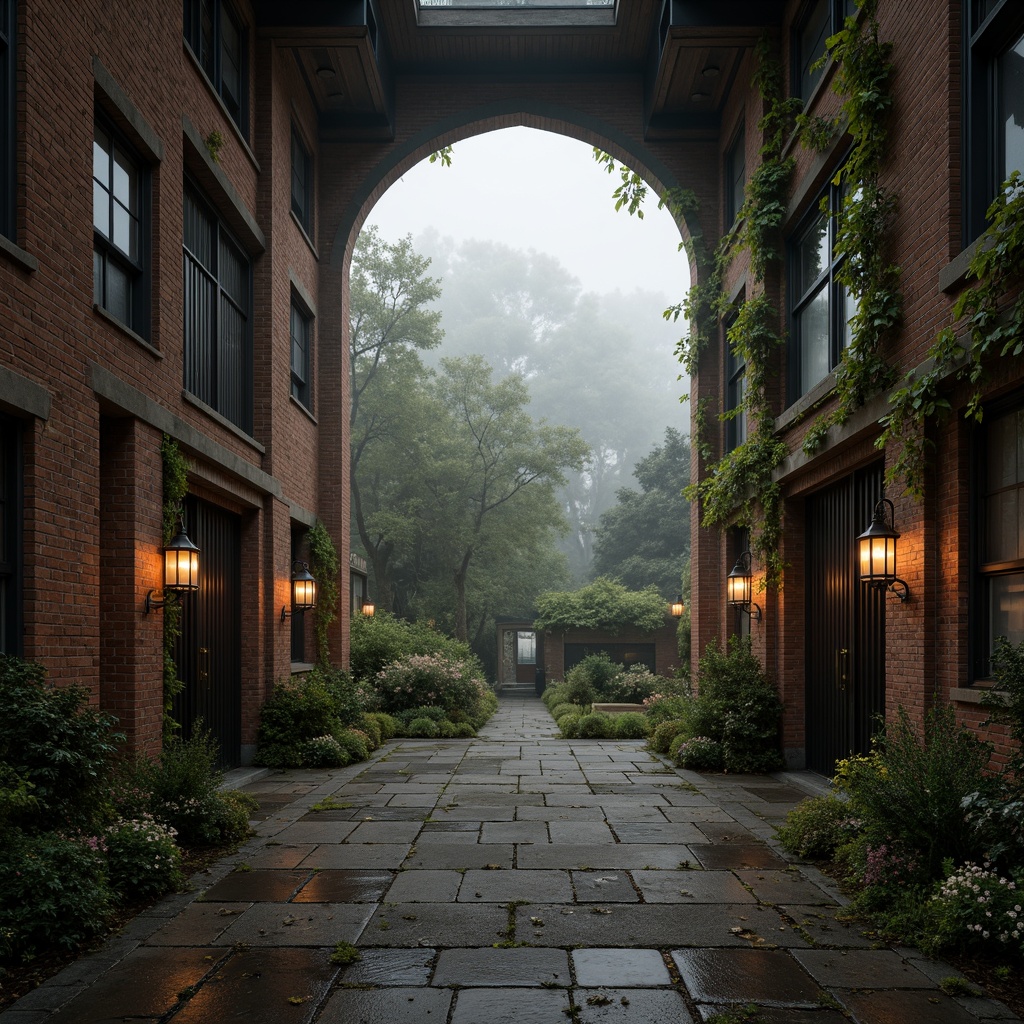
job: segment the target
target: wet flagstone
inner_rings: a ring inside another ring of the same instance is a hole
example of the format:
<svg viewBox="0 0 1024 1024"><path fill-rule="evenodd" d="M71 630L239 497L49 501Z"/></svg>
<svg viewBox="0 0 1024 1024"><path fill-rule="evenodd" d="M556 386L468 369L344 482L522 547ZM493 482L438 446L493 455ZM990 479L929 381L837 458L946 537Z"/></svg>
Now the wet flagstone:
<svg viewBox="0 0 1024 1024"><path fill-rule="evenodd" d="M966 1024L1017 1019L987 997L950 999L937 985L954 970L911 950L875 949L858 926L841 921L843 897L812 865L790 863L780 852L773 826L815 783L806 776L703 775L670 767L636 741L564 741L541 703L533 697L506 699L476 740L399 740L386 745L372 761L342 769L275 773L245 787L262 801L252 840L179 893L141 914L98 952L81 959L9 1009L0 1024L98 1024L127 1019L154 1024L264 1024L559 1024L693 1024L753 1004L763 1024ZM355 945L358 959L345 965L330 962L338 943Z"/></svg>

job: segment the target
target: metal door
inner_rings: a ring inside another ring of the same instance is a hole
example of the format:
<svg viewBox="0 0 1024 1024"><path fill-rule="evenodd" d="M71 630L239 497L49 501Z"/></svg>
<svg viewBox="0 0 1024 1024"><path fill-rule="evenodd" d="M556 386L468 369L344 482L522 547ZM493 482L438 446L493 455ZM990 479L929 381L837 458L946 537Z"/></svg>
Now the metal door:
<svg viewBox="0 0 1024 1024"><path fill-rule="evenodd" d="M884 593L860 583L856 576L855 537L867 527L875 504L882 495L883 471L881 464L857 472L838 484L808 498L806 513L807 604L806 609L806 751L808 768L831 776L837 760L853 753L866 753L885 706L885 617Z"/></svg>
<svg viewBox="0 0 1024 1024"><path fill-rule="evenodd" d="M183 738L189 738L200 721L219 743L223 768L237 766L241 759L241 618L240 517L191 496L186 502L186 525L188 533L200 549L200 590L182 599L182 632L175 649L175 660L184 688L175 700L173 714L182 727Z"/></svg>

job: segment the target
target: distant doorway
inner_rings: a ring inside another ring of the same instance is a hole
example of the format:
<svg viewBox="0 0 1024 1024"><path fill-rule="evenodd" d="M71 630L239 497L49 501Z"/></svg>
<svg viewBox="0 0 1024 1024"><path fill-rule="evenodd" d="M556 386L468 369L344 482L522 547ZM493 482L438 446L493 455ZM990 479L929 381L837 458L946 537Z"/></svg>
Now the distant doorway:
<svg viewBox="0 0 1024 1024"><path fill-rule="evenodd" d="M241 763L241 526L239 517L207 502L191 497L185 501L186 529L201 551L200 590L183 598L182 631L175 648L175 660L184 688L174 701L173 715L180 724L183 738L189 739L200 725L210 731L220 746L221 767L234 767Z"/></svg>

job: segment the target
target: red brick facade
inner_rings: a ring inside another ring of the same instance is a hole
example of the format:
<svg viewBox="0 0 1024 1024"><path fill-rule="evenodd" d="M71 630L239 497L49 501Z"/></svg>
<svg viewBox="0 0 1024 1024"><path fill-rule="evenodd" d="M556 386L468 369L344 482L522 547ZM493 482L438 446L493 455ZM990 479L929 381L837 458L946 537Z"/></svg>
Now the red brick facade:
<svg viewBox="0 0 1024 1024"><path fill-rule="evenodd" d="M301 12L237 0L247 54L246 123L240 130L183 35L182 4L14 0L12 187L15 218L0 234L0 410L20 463L20 554L16 581L21 652L44 663L55 682L86 684L98 703L118 713L134 747L153 752L160 743L162 617L144 610L146 593L160 587L161 437L172 436L189 460L189 493L238 517L242 758L251 753L260 704L276 680L292 672L291 627L279 614L288 601L293 536L322 521L333 537L346 575L349 543L347 289L354 240L373 203L406 169L440 147L484 131L520 124L558 132L598 146L639 171L656 190L684 185L699 201L679 229L712 247L724 229L724 157L742 128L748 180L760 148L753 42L765 26L727 27L741 55L708 116L654 123L648 79L644 54L663 5L646 0L619 14L623 25L651 21L631 45L639 57L587 73L540 62L488 71L478 59L449 74L444 60L428 65L432 36L410 27L412 5L338 4L375 13L397 38L393 72L374 102L388 113L384 129L369 117L331 120L319 106L320 87L294 53L322 38L366 46L369 31L301 26ZM886 355L901 374L919 365L963 285L964 234L961 197L963 20L960 2L933 5L927 20L910 4L879 0L881 37L895 41L891 141L882 183L898 198L890 258L903 269L904 325ZM900 567L913 595L905 605L890 597L885 608L885 709L907 706L917 718L935 701L955 698L965 720L979 722L967 645L972 628L972 435L960 416L967 390L952 386L953 415L935 430L935 463L922 504L890 491L900 532ZM779 435L793 453L777 475L784 494L784 587L758 596L764 617L751 625L754 643L786 699L785 744L791 763L800 765L806 745L807 645L815 626L804 589L808 496L893 453L875 450L885 396L874 399L810 457L799 446L816 413L833 407L829 379L797 400L787 398L785 355L781 353L772 401ZM248 434L184 389L183 187L191 181L251 262L252 429ZM150 174L147 260L151 308L143 330L134 332L94 305L92 146L98 116L114 126ZM693 518L693 657L734 628L723 585L736 551ZM842 160L843 140L818 155L792 140L786 150L797 160L781 242L789 241ZM294 295L313 321L312 409L291 398L290 309ZM312 157L315 202L308 231L291 210L293 132ZM726 382L722 344L705 352L690 393L719 410ZM808 4L790 0L779 23L767 26L790 73L791 41ZM1018 361L1002 361L987 386L993 396L1011 394L1024 380ZM343 597L331 637L332 659L347 664L349 607ZM764 284L786 320L788 279L784 260ZM828 66L808 112L836 111ZM752 288L741 256L725 282L730 296ZM541 53L548 37L535 31L519 33L524 52ZM580 42L599 58L602 36L580 33ZM711 443L721 452L725 430L711 414ZM213 132L224 138L215 161L207 147ZM451 44L470 46L473 32L455 32ZM573 34L563 28L549 37L554 47ZM694 455L694 480L709 471Z"/></svg>

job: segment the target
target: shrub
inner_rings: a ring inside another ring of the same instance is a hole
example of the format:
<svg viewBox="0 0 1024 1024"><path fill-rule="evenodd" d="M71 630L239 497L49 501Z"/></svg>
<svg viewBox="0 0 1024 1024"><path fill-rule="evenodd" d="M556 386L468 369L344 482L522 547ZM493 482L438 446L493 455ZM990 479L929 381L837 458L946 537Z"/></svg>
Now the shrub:
<svg viewBox="0 0 1024 1024"><path fill-rule="evenodd" d="M449 712L457 711L474 725L482 724L497 705L493 693L480 676L474 662L459 661L440 655L409 655L387 665L373 678L373 686L380 710L394 714L404 710L430 706L442 709L447 718Z"/></svg>
<svg viewBox="0 0 1024 1024"><path fill-rule="evenodd" d="M158 897L179 887L185 879L181 871L181 853L175 842L175 830L155 820L151 815L145 814L137 818L118 818L105 832L103 838L106 849L107 868L110 885L122 902L128 903Z"/></svg>
<svg viewBox="0 0 1024 1024"><path fill-rule="evenodd" d="M567 702L562 702L550 708L550 714L556 721L566 714L573 713L580 714L584 714L584 708L575 704Z"/></svg>
<svg viewBox="0 0 1024 1024"><path fill-rule="evenodd" d="M853 819L849 802L831 794L805 799L789 812L783 825L778 828L778 837L786 850L799 856L812 859L830 859L841 845L853 837L858 823Z"/></svg>
<svg viewBox="0 0 1024 1024"><path fill-rule="evenodd" d="M107 883L102 849L98 838L74 839L48 833L29 835L18 829L8 829L4 838L5 853L0 859L0 959L28 961L39 953L51 949L72 950L104 930L111 908L112 897Z"/></svg>
<svg viewBox="0 0 1024 1024"><path fill-rule="evenodd" d="M655 727L649 741L650 748L659 754L668 754L672 747L673 742L685 728L685 723L678 720L672 721L663 721Z"/></svg>
<svg viewBox="0 0 1024 1024"><path fill-rule="evenodd" d="M298 761L303 766L313 768L330 768L343 767L349 763L350 759L347 751L335 737L329 733L300 742L296 748Z"/></svg>
<svg viewBox="0 0 1024 1024"><path fill-rule="evenodd" d="M541 700L549 709L557 703L568 703L564 682L551 683L546 687L541 696Z"/></svg>
<svg viewBox="0 0 1024 1024"><path fill-rule="evenodd" d="M360 716L356 724L356 728L367 736L369 749L372 751L377 749L382 745L383 739L383 735L381 725L374 717L365 714Z"/></svg>
<svg viewBox="0 0 1024 1024"><path fill-rule="evenodd" d="M726 753L724 747L719 741L704 736L697 736L685 740L676 748L675 757L676 762L681 768L697 771L720 771L726 764Z"/></svg>
<svg viewBox="0 0 1024 1024"><path fill-rule="evenodd" d="M621 672L607 682L602 693L603 700L626 703L641 703L665 689L669 682L650 671L645 665L634 665L625 672Z"/></svg>
<svg viewBox="0 0 1024 1024"><path fill-rule="evenodd" d="M217 766L219 747L212 735L198 724L190 740L175 740L165 745L158 762L137 761L136 773L138 788L149 793L148 808L154 817L175 829L180 843L189 847L215 846L237 842L249 833L249 812L256 807L256 801L248 795L239 793L229 794L219 791L224 775Z"/></svg>
<svg viewBox="0 0 1024 1024"><path fill-rule="evenodd" d="M849 794L855 814L862 819L867 844L876 848L884 844L917 852L923 878L938 879L946 857L959 864L977 858L978 835L962 809L965 798L974 792L987 792L991 785L984 776L991 749L966 728L958 725L951 705L936 706L926 717L924 738L917 734L904 708L899 709L897 717L875 738L872 756L841 763L837 781Z"/></svg>
<svg viewBox="0 0 1024 1024"><path fill-rule="evenodd" d="M363 717L377 724L380 729L382 741L387 741L393 738L397 735L400 723L394 717L383 712L366 712Z"/></svg>
<svg viewBox="0 0 1024 1024"><path fill-rule="evenodd" d="M688 721L692 715L695 698L690 693L674 693L658 692L643 700L645 712L650 723L655 726L667 721Z"/></svg>
<svg viewBox="0 0 1024 1024"><path fill-rule="evenodd" d="M578 734L580 738L610 738L613 734L613 723L610 715L600 713L591 713L580 717L578 724Z"/></svg>
<svg viewBox="0 0 1024 1024"><path fill-rule="evenodd" d="M563 738L579 738L579 724L582 717L578 712L570 712L557 719L557 725Z"/></svg>
<svg viewBox="0 0 1024 1024"><path fill-rule="evenodd" d="M698 671L698 692L691 709L689 725L694 735L712 739L720 743L723 754L723 768L734 772L765 772L781 767L782 759L779 750L779 724L783 706L774 687L767 679L760 663L752 652L749 638L734 637L724 653L716 644L709 645L700 661Z"/></svg>
<svg viewBox="0 0 1024 1024"><path fill-rule="evenodd" d="M406 729L407 735L411 737L418 737L433 738L439 736L439 727L437 722L429 718L423 717L419 717L410 722Z"/></svg>
<svg viewBox="0 0 1024 1024"><path fill-rule="evenodd" d="M366 760L369 756L369 747L368 736L359 730L355 729L340 730L335 738L341 747L347 752L350 762L356 762Z"/></svg>
<svg viewBox="0 0 1024 1024"><path fill-rule="evenodd" d="M975 846L984 854L986 859L1002 867L1005 872L1024 873L1024 793L1019 788L1005 784L1005 780L1001 780L985 792L973 792L962 799L962 806L967 824L973 830Z"/></svg>
<svg viewBox="0 0 1024 1024"><path fill-rule="evenodd" d="M1022 880L1001 876L987 867L968 862L954 872L951 862L946 865L948 876L938 886L930 905L932 915L934 951L943 948L1008 953L1019 957L1024 951L1024 893L1021 889Z"/></svg>
<svg viewBox="0 0 1024 1024"><path fill-rule="evenodd" d="M452 737L457 738L473 738L476 734L476 730L468 723L453 723Z"/></svg>
<svg viewBox="0 0 1024 1024"><path fill-rule="evenodd" d="M592 703L597 699L597 692L587 676L583 673L574 674L574 668L567 675L562 687L565 702L589 708Z"/></svg>
<svg viewBox="0 0 1024 1024"><path fill-rule="evenodd" d="M42 666L0 654L0 764L6 767L13 784L11 794L21 794L6 799L6 812L11 822L29 831L64 828L74 831L96 831L110 817L109 783L115 753L125 737L113 731L116 719L89 706L89 691L77 686L55 688L47 685Z"/></svg>
<svg viewBox="0 0 1024 1024"><path fill-rule="evenodd" d="M444 708L429 705L414 707L402 710L396 713L395 717L397 721L405 725L418 718L427 718L437 723L447 720L447 713Z"/></svg>
<svg viewBox="0 0 1024 1024"><path fill-rule="evenodd" d="M648 726L645 714L634 712L628 712L613 717L612 722L615 737L623 739L645 739L648 735Z"/></svg>
<svg viewBox="0 0 1024 1024"><path fill-rule="evenodd" d="M373 617L354 616L351 626L350 666L355 679L367 681L372 679L388 665L411 655L440 655L450 661L472 664L475 671L479 671L479 666L468 644L456 640L442 633L425 623L412 623L404 621L385 611L378 611Z"/></svg>

